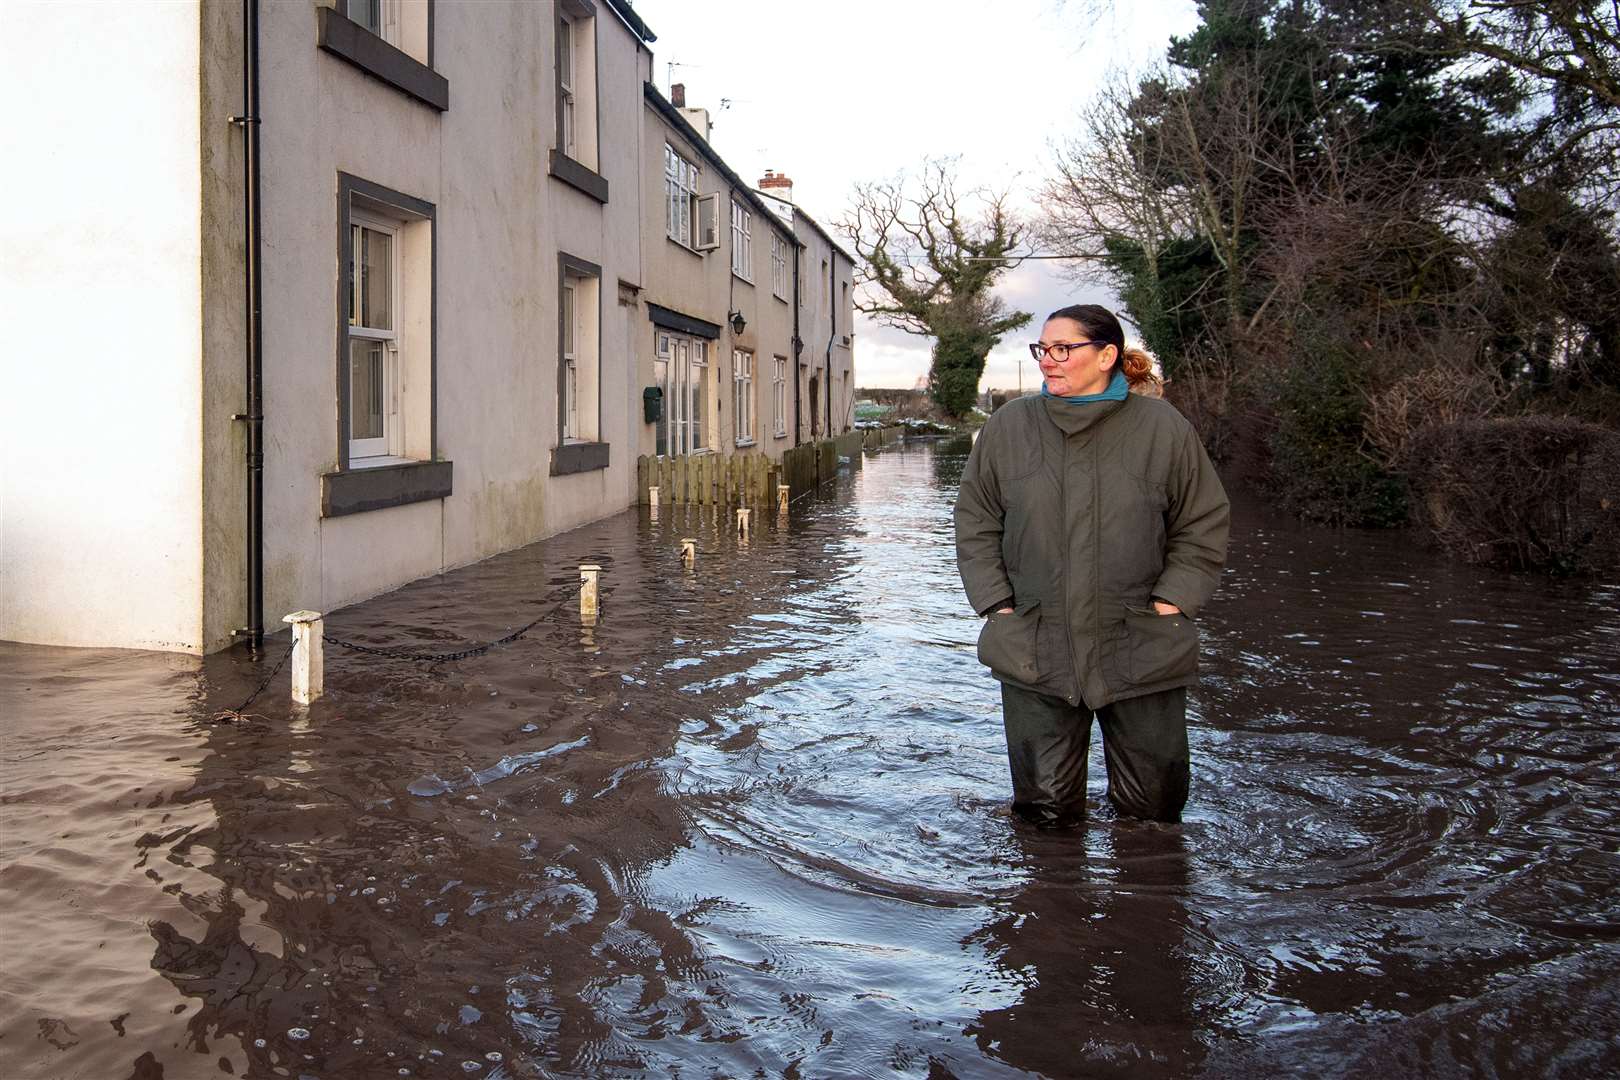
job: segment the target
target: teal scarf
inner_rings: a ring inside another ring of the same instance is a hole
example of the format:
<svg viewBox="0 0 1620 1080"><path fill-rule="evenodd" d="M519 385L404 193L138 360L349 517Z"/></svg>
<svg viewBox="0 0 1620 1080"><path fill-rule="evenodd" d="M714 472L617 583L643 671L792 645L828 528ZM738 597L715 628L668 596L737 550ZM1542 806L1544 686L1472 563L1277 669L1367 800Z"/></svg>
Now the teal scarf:
<svg viewBox="0 0 1620 1080"><path fill-rule="evenodd" d="M1120 367L1116 366L1106 389L1100 393L1071 397L1059 397L1048 392L1043 381L1042 396L1064 401L1070 404L1082 404L1105 401L1125 401L1128 395L1128 381Z"/></svg>

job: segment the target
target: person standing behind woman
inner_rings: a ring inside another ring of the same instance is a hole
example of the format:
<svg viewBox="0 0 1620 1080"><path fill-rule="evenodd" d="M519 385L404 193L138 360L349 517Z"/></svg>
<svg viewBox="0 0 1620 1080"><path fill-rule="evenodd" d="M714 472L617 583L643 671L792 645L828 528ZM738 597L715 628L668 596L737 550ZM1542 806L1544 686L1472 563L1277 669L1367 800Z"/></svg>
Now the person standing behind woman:
<svg viewBox="0 0 1620 1080"><path fill-rule="evenodd" d="M1032 350L1045 379L1042 392L1007 403L987 421L968 456L954 513L958 567L969 601L986 620L978 641L978 657L1000 682L1016 813L1042 826L1072 825L1084 816L1088 744L1093 716L1101 725L1110 801L1123 816L1178 822L1190 787L1185 689L1197 680L1198 632L1194 619L1213 593L1227 552L1229 501L1195 430L1164 400L1148 353L1126 345L1118 318L1097 305L1073 305L1049 315Z"/></svg>

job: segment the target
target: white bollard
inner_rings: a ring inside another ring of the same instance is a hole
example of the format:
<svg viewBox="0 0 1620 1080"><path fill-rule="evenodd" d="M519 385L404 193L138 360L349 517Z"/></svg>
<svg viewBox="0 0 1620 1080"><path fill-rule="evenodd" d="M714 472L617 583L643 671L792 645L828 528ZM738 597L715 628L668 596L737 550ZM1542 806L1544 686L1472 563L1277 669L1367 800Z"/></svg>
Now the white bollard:
<svg viewBox="0 0 1620 1080"><path fill-rule="evenodd" d="M695 566L696 550L696 538L682 538L681 543L681 561L689 568Z"/></svg>
<svg viewBox="0 0 1620 1080"><path fill-rule="evenodd" d="M582 616L595 618L599 610L599 578L601 567L595 564L583 564L579 567L581 576L580 599L580 612Z"/></svg>
<svg viewBox="0 0 1620 1080"><path fill-rule="evenodd" d="M780 510L785 511L789 508L790 494L790 486L786 484L778 485L778 506Z"/></svg>
<svg viewBox="0 0 1620 1080"><path fill-rule="evenodd" d="M739 508L736 513L737 515L737 528L739 535L745 538L750 534L751 510L747 508Z"/></svg>
<svg viewBox="0 0 1620 1080"><path fill-rule="evenodd" d="M323 619L321 613L305 610L286 615L283 621L292 625L293 640L292 661L292 699L298 704L309 705L324 693L323 651Z"/></svg>
<svg viewBox="0 0 1620 1080"><path fill-rule="evenodd" d="M657 486L649 486L649 506L655 510L660 506L660 488Z"/></svg>

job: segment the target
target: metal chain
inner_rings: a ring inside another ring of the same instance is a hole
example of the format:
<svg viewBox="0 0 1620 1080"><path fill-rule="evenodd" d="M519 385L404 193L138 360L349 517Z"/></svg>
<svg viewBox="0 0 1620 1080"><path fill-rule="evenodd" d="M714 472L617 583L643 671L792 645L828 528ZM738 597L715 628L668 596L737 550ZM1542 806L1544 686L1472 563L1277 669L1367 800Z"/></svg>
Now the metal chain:
<svg viewBox="0 0 1620 1080"><path fill-rule="evenodd" d="M281 658L273 668L241 704L233 709L224 710L213 717L214 722L218 722L228 719L245 719L245 711L268 687L282 669L293 652L294 644L290 642Z"/></svg>
<svg viewBox="0 0 1620 1080"><path fill-rule="evenodd" d="M381 657L431 663L442 663L469 658L520 639L557 611L561 604L555 603L535 619L502 638L450 653L424 653L403 649L369 646L325 635L323 641L355 652ZM215 723L246 719L245 710L266 690L283 668L293 652L294 646L291 642L274 667L237 708L222 711L212 718Z"/></svg>
<svg viewBox="0 0 1620 1080"><path fill-rule="evenodd" d="M518 640L552 615L560 608L561 604L555 602L535 619L504 637L454 652L444 653L426 653L405 649L365 645L325 635L324 642L355 652L379 657L429 663L443 663L464 659L483 654L495 648Z"/></svg>
<svg viewBox="0 0 1620 1080"><path fill-rule="evenodd" d="M498 639L462 650L448 653L422 653L404 649L370 646L344 640L328 635L324 636L324 642L355 652L380 657L432 663L441 663L464 659L483 654L494 648L516 641L542 622L553 613L552 609L514 632Z"/></svg>

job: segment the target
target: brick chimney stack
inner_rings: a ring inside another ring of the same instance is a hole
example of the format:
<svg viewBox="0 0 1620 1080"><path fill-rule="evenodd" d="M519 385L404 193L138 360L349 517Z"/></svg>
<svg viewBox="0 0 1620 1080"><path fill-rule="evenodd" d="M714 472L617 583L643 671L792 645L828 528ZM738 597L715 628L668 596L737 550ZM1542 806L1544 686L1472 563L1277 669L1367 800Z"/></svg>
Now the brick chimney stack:
<svg viewBox="0 0 1620 1080"><path fill-rule="evenodd" d="M684 83L675 83L671 85L671 104L678 109L684 109L686 106L686 99Z"/></svg>
<svg viewBox="0 0 1620 1080"><path fill-rule="evenodd" d="M793 181L786 175L767 169L764 177L758 182L759 190L792 204Z"/></svg>

